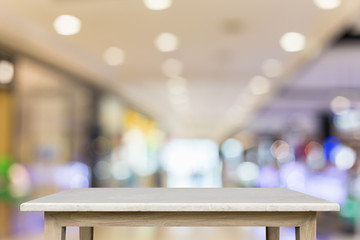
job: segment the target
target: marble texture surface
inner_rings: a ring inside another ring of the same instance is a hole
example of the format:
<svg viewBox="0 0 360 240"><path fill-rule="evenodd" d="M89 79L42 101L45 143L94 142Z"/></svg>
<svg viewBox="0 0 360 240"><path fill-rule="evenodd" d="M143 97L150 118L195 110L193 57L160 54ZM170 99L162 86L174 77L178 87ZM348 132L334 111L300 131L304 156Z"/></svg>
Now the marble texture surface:
<svg viewBox="0 0 360 240"><path fill-rule="evenodd" d="M339 211L339 205L328 201L290 190L281 188L86 188L82 189L73 189L61 192L21 204L20 211L45 211L62 212L67 211L76 212L80 211L85 212L126 212L130 211L141 212L155 211L178 212L233 212L238 211L253 212L270 212L289 211L293 212L308 211Z"/></svg>

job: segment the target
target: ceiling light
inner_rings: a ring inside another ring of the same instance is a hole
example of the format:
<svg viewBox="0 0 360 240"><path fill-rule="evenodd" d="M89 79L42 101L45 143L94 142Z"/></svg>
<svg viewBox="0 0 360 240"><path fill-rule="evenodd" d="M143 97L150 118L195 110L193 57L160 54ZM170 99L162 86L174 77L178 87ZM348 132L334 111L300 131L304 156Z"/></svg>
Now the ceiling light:
<svg viewBox="0 0 360 240"><path fill-rule="evenodd" d="M280 40L280 44L283 50L289 52L296 52L300 51L304 49L306 44L306 40L304 36L302 34L294 32L288 32L282 36Z"/></svg>
<svg viewBox="0 0 360 240"><path fill-rule="evenodd" d="M162 65L162 70L165 76L169 77L171 78L180 76L183 70L183 63L176 59L171 58L166 60L165 60Z"/></svg>
<svg viewBox="0 0 360 240"><path fill-rule="evenodd" d="M341 96L336 96L331 102L331 108L334 114L340 115L345 113L350 109L351 105L351 103L349 99L345 97Z"/></svg>
<svg viewBox="0 0 360 240"><path fill-rule="evenodd" d="M173 78L168 80L167 85L168 90L171 103L174 105L186 105L189 103L189 99L188 90L186 86L186 81L184 78L176 77L178 78Z"/></svg>
<svg viewBox="0 0 360 240"><path fill-rule="evenodd" d="M262 68L263 74L267 77L271 78L278 77L283 73L283 67L282 63L278 60L274 59L268 59L262 64Z"/></svg>
<svg viewBox="0 0 360 240"><path fill-rule="evenodd" d="M315 5L321 9L327 10L334 9L340 6L341 2L341 0L314 0Z"/></svg>
<svg viewBox="0 0 360 240"><path fill-rule="evenodd" d="M57 33L63 35L72 35L76 34L80 31L81 27L81 21L77 17L69 15L61 15L57 17L54 22L53 25Z"/></svg>
<svg viewBox="0 0 360 240"><path fill-rule="evenodd" d="M177 78L173 78L168 80L167 85L168 89L170 89L177 86L182 86L186 87L186 80L184 78L178 77Z"/></svg>
<svg viewBox="0 0 360 240"><path fill-rule="evenodd" d="M10 62L5 60L1 60L0 63L0 84L8 84L13 80L14 74L14 67L13 63Z"/></svg>
<svg viewBox="0 0 360 240"><path fill-rule="evenodd" d="M125 59L125 54L123 50L117 47L110 47L105 51L103 56L106 63L111 66L117 66L123 64L123 63Z"/></svg>
<svg viewBox="0 0 360 240"><path fill-rule="evenodd" d="M261 95L267 93L270 89L270 83L268 79L262 76L256 76L250 80L250 84L249 87L251 92L255 95Z"/></svg>
<svg viewBox="0 0 360 240"><path fill-rule="evenodd" d="M178 95L187 94L187 88L184 86L179 85L177 86L173 86L170 88L169 89L169 93L173 95Z"/></svg>
<svg viewBox="0 0 360 240"><path fill-rule="evenodd" d="M178 47L178 38L174 34L168 33L161 33L160 36L159 34L155 40L155 45L159 51L164 52L170 52L176 50Z"/></svg>
<svg viewBox="0 0 360 240"><path fill-rule="evenodd" d="M144 3L147 8L151 10L163 10L169 8L172 4L172 0L143 0Z"/></svg>

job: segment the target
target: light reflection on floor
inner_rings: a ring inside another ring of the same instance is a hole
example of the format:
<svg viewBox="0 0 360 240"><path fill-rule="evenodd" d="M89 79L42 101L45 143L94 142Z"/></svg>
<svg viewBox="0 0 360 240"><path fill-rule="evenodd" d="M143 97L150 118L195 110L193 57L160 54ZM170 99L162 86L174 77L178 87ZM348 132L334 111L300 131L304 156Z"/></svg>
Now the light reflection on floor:
<svg viewBox="0 0 360 240"><path fill-rule="evenodd" d="M202 227L194 228L190 227L166 228L136 227L137 228L114 227L107 227L105 228L96 228L94 239L99 240L103 239L110 240L128 239L129 240L209 240L235 240L233 239L242 240L258 240L265 239L265 228L250 228L244 227L240 228L236 227ZM1 238L4 240L44 240L43 233L30 236L24 236ZM291 228L281 228L281 240L295 240L295 237ZM68 228L66 240L78 240L78 228ZM358 234L357 236L333 236L329 238L325 240L351 240L360 239Z"/></svg>

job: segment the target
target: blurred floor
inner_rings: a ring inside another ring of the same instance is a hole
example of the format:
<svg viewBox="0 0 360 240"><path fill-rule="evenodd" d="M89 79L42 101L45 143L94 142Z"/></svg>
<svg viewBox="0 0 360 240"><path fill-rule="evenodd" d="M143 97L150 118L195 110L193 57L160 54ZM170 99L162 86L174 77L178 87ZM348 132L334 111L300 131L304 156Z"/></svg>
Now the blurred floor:
<svg viewBox="0 0 360 240"><path fill-rule="evenodd" d="M185 227L179 228L158 228L144 227L135 228L113 227L109 227L105 228L96 228L94 239L99 239L116 240L120 239L143 240L181 240L185 239L190 240L199 240L203 239L210 240L219 240L217 239L227 240L240 239L253 240L265 239L265 233L264 228L259 227L255 228L242 227L242 228L233 227L225 228L221 227L215 228L208 228L204 227L198 228ZM34 235L4 238L3 240L43 240L44 238L42 233ZM295 236L293 234L292 229L286 228L282 228L281 233L281 240L295 240ZM360 235L354 236L347 236L338 235L327 238L320 238L326 240L352 240L359 239ZM78 240L78 228L68 228L66 240Z"/></svg>

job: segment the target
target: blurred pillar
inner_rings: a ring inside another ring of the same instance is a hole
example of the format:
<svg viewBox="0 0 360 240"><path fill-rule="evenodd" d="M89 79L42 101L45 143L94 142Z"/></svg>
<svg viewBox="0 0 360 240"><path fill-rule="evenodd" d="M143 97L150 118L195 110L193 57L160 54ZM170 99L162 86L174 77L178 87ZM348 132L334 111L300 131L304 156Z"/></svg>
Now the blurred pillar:
<svg viewBox="0 0 360 240"><path fill-rule="evenodd" d="M96 147L100 147L93 143L96 143L96 139L98 139L101 135L101 130L99 126L99 101L101 93L96 90L92 92L91 105L91 111L89 115L91 120L90 120L88 128L88 151L87 155L88 159L88 163L90 167L92 175L91 180L90 187L100 187L98 180L95 175L94 172L94 168L96 164L100 159L98 153L97 155Z"/></svg>
<svg viewBox="0 0 360 240"><path fill-rule="evenodd" d="M9 156L13 156L13 139L14 135L13 131L14 127L13 110L14 112L13 103L13 91L9 88L0 88L0 161L6 161ZM11 221L11 215L9 203L5 200L0 198L0 239L2 235L3 236L8 235L10 231ZM1 181L1 177L6 178L6 173L4 176L0 176ZM6 191L6 189L1 189L2 191ZM3 187L6 185L0 186Z"/></svg>

